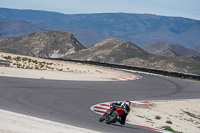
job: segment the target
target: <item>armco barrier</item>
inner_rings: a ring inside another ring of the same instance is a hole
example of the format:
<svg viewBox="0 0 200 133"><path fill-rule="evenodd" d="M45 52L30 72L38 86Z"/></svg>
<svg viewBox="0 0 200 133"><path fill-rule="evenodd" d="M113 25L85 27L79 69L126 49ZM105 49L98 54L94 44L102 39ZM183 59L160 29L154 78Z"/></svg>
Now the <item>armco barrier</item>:
<svg viewBox="0 0 200 133"><path fill-rule="evenodd" d="M182 78L198 80L200 80L200 75L187 73L176 72L172 71L168 71L157 69L148 68L142 67L138 67L127 65L118 64L112 63L101 62L91 61L77 60L73 60L58 58L47 58L49 59L58 60L74 62L86 64L90 64L95 65L107 67L118 68L132 70L146 72L156 74L167 76Z"/></svg>
<svg viewBox="0 0 200 133"><path fill-rule="evenodd" d="M4 60L0 60L0 66L10 66L10 61Z"/></svg>

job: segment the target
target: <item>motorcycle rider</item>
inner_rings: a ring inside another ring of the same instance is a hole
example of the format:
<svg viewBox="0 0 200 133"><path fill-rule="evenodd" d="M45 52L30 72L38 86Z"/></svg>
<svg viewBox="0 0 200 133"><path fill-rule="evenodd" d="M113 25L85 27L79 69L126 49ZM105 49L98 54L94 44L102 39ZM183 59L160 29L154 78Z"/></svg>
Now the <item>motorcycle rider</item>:
<svg viewBox="0 0 200 133"><path fill-rule="evenodd" d="M126 120L126 118L129 112L130 112L130 108L131 102L129 101L125 101L127 102L114 102L111 104L111 108L109 112L108 111L108 115L111 114L112 114L112 112L118 108L122 108L125 112L123 115L119 116L120 117L116 120L119 122L120 122L120 124L124 125Z"/></svg>

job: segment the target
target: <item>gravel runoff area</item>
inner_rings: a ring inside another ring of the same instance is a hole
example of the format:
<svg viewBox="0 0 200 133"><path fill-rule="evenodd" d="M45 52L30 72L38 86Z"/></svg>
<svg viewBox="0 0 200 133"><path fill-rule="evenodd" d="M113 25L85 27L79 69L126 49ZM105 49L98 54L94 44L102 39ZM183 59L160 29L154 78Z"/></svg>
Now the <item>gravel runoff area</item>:
<svg viewBox="0 0 200 133"><path fill-rule="evenodd" d="M168 101L152 101L151 100L149 104L135 104L131 106L131 111L128 117L127 116L128 120L132 121L140 125L159 129L163 129L176 133L200 133L200 100L199 100L193 99L195 100L180 100L174 101L176 100Z"/></svg>
<svg viewBox="0 0 200 133"><path fill-rule="evenodd" d="M68 133L98 133L98 132L86 129L68 125L50 121L26 115L16 113L3 110L0 109L0 133Z"/></svg>

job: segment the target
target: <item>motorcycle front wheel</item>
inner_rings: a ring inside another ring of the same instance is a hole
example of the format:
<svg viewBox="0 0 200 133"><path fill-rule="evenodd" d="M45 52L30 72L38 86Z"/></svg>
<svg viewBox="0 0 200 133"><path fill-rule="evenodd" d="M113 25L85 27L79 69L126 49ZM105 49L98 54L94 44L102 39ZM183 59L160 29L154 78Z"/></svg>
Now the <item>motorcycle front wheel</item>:
<svg viewBox="0 0 200 133"><path fill-rule="evenodd" d="M109 124L115 122L117 118L118 114L115 112L114 112L106 119L106 123Z"/></svg>
<svg viewBox="0 0 200 133"><path fill-rule="evenodd" d="M102 115L99 120L99 122L103 122L105 119Z"/></svg>
<svg viewBox="0 0 200 133"><path fill-rule="evenodd" d="M106 119L107 113L105 113L100 117L99 122L102 122Z"/></svg>

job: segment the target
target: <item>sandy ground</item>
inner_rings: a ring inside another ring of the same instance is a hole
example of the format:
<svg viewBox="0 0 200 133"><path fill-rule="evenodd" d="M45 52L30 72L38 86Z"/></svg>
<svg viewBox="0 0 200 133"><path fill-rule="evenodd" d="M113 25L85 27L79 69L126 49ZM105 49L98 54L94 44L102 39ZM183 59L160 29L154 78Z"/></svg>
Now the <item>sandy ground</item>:
<svg viewBox="0 0 200 133"><path fill-rule="evenodd" d="M0 108L0 133L97 133L99 132L89 130L87 129L76 127L59 123L46 120L30 116L26 115L19 114L7 111L1 110Z"/></svg>
<svg viewBox="0 0 200 133"><path fill-rule="evenodd" d="M128 120L132 121L138 124L146 126L155 128L162 129L163 126L167 126L171 127L174 131L178 131L176 133L182 132L183 133L200 133L200 100L181 100L179 101L153 101L148 104L132 105L132 108L130 113L128 116Z"/></svg>
<svg viewBox="0 0 200 133"><path fill-rule="evenodd" d="M115 70L102 67L95 66L89 65L82 65L84 64L70 62L62 61L49 60L45 59L30 57L18 55L3 53L0 52L0 60L7 60L11 61L10 67L0 67L0 76L5 76L18 77L29 78L46 79L67 80L77 80L98 81L113 81L114 79L121 78L127 78L132 76L132 74L127 73L120 71Z"/></svg>

